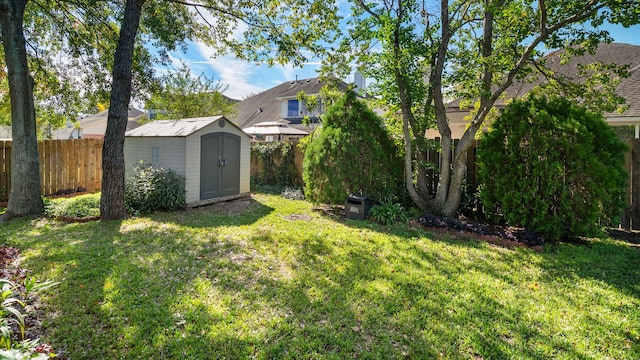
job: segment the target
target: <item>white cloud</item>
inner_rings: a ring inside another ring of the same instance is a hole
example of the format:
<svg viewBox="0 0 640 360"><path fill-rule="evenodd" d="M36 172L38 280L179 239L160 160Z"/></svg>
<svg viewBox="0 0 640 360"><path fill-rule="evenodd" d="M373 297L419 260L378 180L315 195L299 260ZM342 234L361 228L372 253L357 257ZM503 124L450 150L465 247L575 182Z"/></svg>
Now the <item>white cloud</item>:
<svg viewBox="0 0 640 360"><path fill-rule="evenodd" d="M222 84L229 86L224 95L237 99L242 99L248 95L254 93L258 93L264 91L265 89L252 83L251 77L257 69L255 66L227 55L223 56L216 54L214 49L203 44L195 44L197 52L205 59L210 59L209 61L205 61L216 74L216 79L220 80ZM196 61L202 65L203 61Z"/></svg>

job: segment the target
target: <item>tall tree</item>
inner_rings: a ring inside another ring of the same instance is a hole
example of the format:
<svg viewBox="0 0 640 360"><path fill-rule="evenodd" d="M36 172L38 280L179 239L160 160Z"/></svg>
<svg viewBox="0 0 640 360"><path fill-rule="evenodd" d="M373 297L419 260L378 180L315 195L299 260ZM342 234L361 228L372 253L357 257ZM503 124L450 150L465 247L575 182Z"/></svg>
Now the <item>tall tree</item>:
<svg viewBox="0 0 640 360"><path fill-rule="evenodd" d="M456 214L461 200L461 189L466 171L466 157L478 130L493 110L496 102L515 81L534 71L544 68L544 57L549 50L577 46L578 51L593 50L600 41L610 41L608 33L599 28L605 21L627 25L638 23L640 15L637 10L637 1L623 0L510 1L498 0L474 1L470 0L448 1L387 0L380 2L353 0L353 17L349 23L350 36L342 43L338 53L352 55L345 58L356 59L365 75L378 79L376 88L385 106L394 112L401 112L405 147L405 170L406 186L414 202L421 208L430 208L448 215ZM430 193L426 185L424 168L427 143L424 139L424 131L431 126L437 128L441 136L441 148L442 158L436 194ZM460 98L464 103L473 105L468 127L459 143L454 148L446 111L447 99ZM329 57L330 62L340 62L345 56Z"/></svg>
<svg viewBox="0 0 640 360"><path fill-rule="evenodd" d="M131 92L131 60L139 25L145 25L145 41L154 40L154 44L171 50L189 39L203 41L223 51L231 51L239 57L256 61L264 61L270 64L285 63L301 64L307 59L303 49L320 50L322 46L332 35L331 29L337 28L337 8L333 3L322 0L272 0L256 3L252 1L238 0L223 2L212 0L183 1L179 0L127 0L120 30L120 36L114 60L111 102L103 151L103 175L101 205L101 219L106 220L120 219L126 216L124 204L124 153L123 149L127 115ZM241 35L233 34L241 27Z"/></svg>
<svg viewBox="0 0 640 360"><path fill-rule="evenodd" d="M112 11L111 2L80 1L76 2L55 2L35 0L1 0L0 5L0 25L2 29L2 43L4 51L2 62L6 65L7 73L0 72L0 82L7 80L9 97L3 96L0 105L10 104L10 112L4 108L0 110L3 123L11 122L13 140L11 189L8 208L2 219L6 220L16 216L39 214L43 208L40 194L41 190L36 131L36 109L40 110L47 118L42 122L49 126L59 124L75 118L75 114L82 105L81 98L91 98L96 91L85 84L96 84L88 77L84 77L84 82L71 81L79 77L76 69L90 69L87 74L100 74L104 64L99 52L114 32L109 22ZM92 28L92 32L87 32L87 26ZM39 96L34 99L34 90ZM36 73L31 74L30 69Z"/></svg>
<svg viewBox="0 0 640 360"><path fill-rule="evenodd" d="M234 113L233 100L226 97L222 94L228 87L207 76L203 73L196 77L193 76L189 67L184 64L181 68L168 74L161 79L160 90L154 93L146 104L146 108L155 110L155 119L178 119L220 115L228 116Z"/></svg>
<svg viewBox="0 0 640 360"><path fill-rule="evenodd" d="M131 96L133 58L135 45L135 40L140 22L142 9L145 0L127 0L125 6L119 38L115 53L112 73L113 79L108 116L108 120L103 147L103 155L102 168L103 174L101 200L101 217L105 220L125 218L127 214L124 204L124 179L125 175L124 160L124 138L128 117L128 109Z"/></svg>
<svg viewBox="0 0 640 360"><path fill-rule="evenodd" d="M33 94L33 79L30 75L27 63L26 45L23 28L23 19L27 0L1 0L0 5L0 25L2 32L2 39L8 73L12 120L12 134L13 142L11 160L12 164L11 181L11 188L7 210L0 220L4 221L15 217L41 213L43 209L43 204L40 194L40 179Z"/></svg>

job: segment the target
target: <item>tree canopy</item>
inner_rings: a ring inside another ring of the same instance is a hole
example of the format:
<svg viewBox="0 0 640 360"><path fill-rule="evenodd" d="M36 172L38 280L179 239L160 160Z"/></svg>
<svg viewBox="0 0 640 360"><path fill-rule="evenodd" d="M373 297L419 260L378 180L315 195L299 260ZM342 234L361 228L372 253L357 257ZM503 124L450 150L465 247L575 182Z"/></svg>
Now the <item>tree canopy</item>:
<svg viewBox="0 0 640 360"><path fill-rule="evenodd" d="M545 68L545 56L550 50L567 49L567 55L594 50L599 42L612 40L602 26L606 21L627 26L638 23L640 16L636 1L618 0L519 1L485 0L436 1L392 0L377 2L353 0L352 15L347 24L347 31L339 48L327 57L329 72L342 71L355 61L364 75L376 79L373 91L391 114L401 114L405 151L405 176L407 189L416 205L453 216L460 205L462 184L466 171L466 155L479 129L507 88L527 75ZM426 128L437 128L441 137L442 159L436 194L430 193L425 180L425 154L427 145L423 138ZM454 149L447 117L447 102L452 99L460 99L461 104L470 106L469 127Z"/></svg>
<svg viewBox="0 0 640 360"><path fill-rule="evenodd" d="M196 77L192 75L190 68L184 65L177 71L172 71L161 79L160 89L153 93L146 105L147 110L155 112L155 119L178 119L222 115L228 116L234 113L233 100L226 97L222 94L228 87L203 74Z"/></svg>

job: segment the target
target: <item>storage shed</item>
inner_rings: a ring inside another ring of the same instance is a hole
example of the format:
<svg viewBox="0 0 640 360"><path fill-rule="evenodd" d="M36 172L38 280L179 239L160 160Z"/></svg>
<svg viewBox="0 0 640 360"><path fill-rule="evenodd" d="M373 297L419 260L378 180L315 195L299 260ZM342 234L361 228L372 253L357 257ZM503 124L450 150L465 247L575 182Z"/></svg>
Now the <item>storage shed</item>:
<svg viewBox="0 0 640 360"><path fill-rule="evenodd" d="M247 196L250 191L250 137L234 124L222 116L211 117L155 121L126 132L124 145L125 165L128 171L141 162L172 169L186 178L186 202L188 206L195 206Z"/></svg>

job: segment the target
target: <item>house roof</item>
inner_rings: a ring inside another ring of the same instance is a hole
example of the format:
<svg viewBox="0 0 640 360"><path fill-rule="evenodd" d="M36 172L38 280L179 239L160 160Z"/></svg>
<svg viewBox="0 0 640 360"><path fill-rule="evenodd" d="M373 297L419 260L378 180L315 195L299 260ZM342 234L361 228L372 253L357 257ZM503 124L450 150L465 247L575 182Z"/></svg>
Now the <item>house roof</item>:
<svg viewBox="0 0 640 360"><path fill-rule="evenodd" d="M131 137L185 137L192 134L201 129L221 119L226 119L222 116L215 116L211 117L207 117L172 120L163 120L153 121L126 132L124 136ZM238 127L229 121L226 123Z"/></svg>
<svg viewBox="0 0 640 360"><path fill-rule="evenodd" d="M303 91L307 94L312 95L319 94L321 89L328 83L316 78L305 79L286 82L243 100L236 104L237 114L232 120L241 128L246 128L261 122L270 121L276 121L282 117L281 108L281 101L288 98L292 99L296 98L299 92ZM338 84L339 89L345 89L349 86L341 80Z"/></svg>
<svg viewBox="0 0 640 360"><path fill-rule="evenodd" d="M548 55L546 61L546 66L555 71L570 78L573 81L581 81L578 72L578 65L584 65L599 62L606 64L629 65L630 76L621 80L621 82L617 88L616 93L625 99L628 106L628 110L621 114L615 113L609 114L605 114L606 117L640 117L640 46L620 43L601 43L594 54L585 53L583 56L574 56L567 64L560 64L561 56L566 50L559 50ZM507 98L515 98L523 96L530 91L537 85L543 82L544 78L538 78L537 81L519 82L509 87L506 91ZM460 101L456 100L448 104L449 107L459 107ZM503 104L502 100L495 103L499 106Z"/></svg>
<svg viewBox="0 0 640 360"><path fill-rule="evenodd" d="M98 113L86 116L79 120L80 126L82 129L83 137L104 137L106 130L108 118L108 109ZM144 111L133 108L129 108L127 126L127 130L133 129L139 126L139 121L145 118L146 114Z"/></svg>

